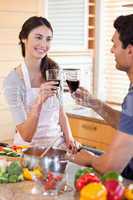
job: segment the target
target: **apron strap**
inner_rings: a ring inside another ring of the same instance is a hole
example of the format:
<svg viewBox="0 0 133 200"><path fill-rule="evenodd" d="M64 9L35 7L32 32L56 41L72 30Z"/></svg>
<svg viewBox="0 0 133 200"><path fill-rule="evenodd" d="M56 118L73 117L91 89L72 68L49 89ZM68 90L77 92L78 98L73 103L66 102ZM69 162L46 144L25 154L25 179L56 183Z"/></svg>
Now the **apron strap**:
<svg viewBox="0 0 133 200"><path fill-rule="evenodd" d="M24 80L26 87L26 89L31 89L31 84L29 74L28 69L24 61L21 63L21 67L23 75Z"/></svg>

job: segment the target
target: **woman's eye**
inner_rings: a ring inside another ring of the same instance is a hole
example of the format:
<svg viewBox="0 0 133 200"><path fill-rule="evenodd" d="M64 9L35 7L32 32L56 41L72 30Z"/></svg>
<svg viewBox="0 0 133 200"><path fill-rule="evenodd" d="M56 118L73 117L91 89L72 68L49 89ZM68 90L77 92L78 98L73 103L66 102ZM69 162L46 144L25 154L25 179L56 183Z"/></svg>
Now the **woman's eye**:
<svg viewBox="0 0 133 200"><path fill-rule="evenodd" d="M43 38L41 36L37 36L36 39L41 40Z"/></svg>

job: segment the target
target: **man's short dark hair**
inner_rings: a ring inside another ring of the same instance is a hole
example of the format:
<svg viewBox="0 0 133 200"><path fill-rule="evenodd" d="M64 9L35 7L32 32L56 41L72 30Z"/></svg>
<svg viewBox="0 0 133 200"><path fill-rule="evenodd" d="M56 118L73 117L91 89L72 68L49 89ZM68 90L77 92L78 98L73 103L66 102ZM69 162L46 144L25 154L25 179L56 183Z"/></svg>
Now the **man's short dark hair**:
<svg viewBox="0 0 133 200"><path fill-rule="evenodd" d="M118 32L120 36L119 38L122 43L124 50L129 44L133 45L133 14L129 14L131 15L119 16L114 22L114 26L117 31Z"/></svg>

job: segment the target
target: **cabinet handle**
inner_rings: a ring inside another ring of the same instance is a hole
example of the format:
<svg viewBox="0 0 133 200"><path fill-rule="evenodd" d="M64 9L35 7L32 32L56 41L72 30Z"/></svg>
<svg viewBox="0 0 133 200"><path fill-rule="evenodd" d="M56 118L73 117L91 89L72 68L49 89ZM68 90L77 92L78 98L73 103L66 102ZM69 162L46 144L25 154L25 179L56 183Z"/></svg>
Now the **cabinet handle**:
<svg viewBox="0 0 133 200"><path fill-rule="evenodd" d="M97 127L96 126L83 124L82 127L83 128L88 130L95 131L97 130Z"/></svg>

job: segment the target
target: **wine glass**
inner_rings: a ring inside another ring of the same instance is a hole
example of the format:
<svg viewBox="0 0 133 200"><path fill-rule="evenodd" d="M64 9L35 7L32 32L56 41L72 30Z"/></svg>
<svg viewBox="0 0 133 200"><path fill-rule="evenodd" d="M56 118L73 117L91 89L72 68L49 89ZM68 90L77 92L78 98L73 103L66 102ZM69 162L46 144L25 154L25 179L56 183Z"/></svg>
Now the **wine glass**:
<svg viewBox="0 0 133 200"><path fill-rule="evenodd" d="M70 90L70 93L72 93L76 91L80 84L80 69L69 69L65 71L65 73L66 81Z"/></svg>
<svg viewBox="0 0 133 200"><path fill-rule="evenodd" d="M47 69L46 72L46 81L56 81L55 86L57 86L57 96L59 100L60 104L61 103L62 97L62 82L61 84L62 80L62 77L63 73L61 69L56 69L52 68L54 69Z"/></svg>

